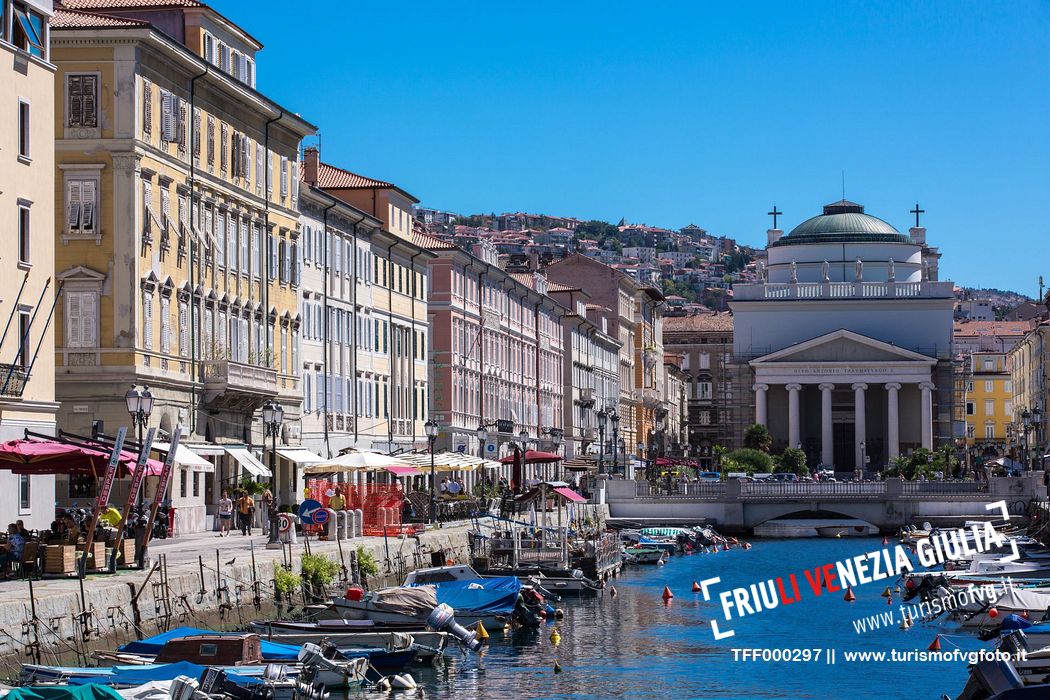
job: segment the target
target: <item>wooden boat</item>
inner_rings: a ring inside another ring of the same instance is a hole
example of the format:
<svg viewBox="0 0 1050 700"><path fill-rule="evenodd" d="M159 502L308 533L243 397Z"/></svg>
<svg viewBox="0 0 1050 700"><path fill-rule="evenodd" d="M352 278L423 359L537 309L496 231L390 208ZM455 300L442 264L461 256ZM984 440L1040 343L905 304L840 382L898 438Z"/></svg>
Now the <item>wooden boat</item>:
<svg viewBox="0 0 1050 700"><path fill-rule="evenodd" d="M636 564L650 564L655 565L664 558L664 550L640 545L625 547L624 552L627 557L629 562Z"/></svg>

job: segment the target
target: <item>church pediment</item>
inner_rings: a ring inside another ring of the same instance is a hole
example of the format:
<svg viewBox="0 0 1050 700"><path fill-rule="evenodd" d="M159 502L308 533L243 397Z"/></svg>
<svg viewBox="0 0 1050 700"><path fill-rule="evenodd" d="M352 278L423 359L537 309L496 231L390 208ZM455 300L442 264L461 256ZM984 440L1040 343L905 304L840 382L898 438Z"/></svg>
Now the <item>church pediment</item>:
<svg viewBox="0 0 1050 700"><path fill-rule="evenodd" d="M924 355L843 329L789 347L753 360L751 364L804 363L847 363L853 365L861 363L905 362L909 363L922 362L934 365L935 360Z"/></svg>

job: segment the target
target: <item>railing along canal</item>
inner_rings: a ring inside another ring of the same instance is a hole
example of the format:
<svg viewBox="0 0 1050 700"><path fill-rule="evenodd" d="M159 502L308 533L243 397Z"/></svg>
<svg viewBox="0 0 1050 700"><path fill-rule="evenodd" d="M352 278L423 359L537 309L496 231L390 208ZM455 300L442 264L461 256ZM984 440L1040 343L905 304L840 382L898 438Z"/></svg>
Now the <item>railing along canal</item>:
<svg viewBox="0 0 1050 700"><path fill-rule="evenodd" d="M903 499L930 499L960 498L968 500L988 494L987 482L970 481L934 482L891 480L878 482L673 482L636 482L635 496L642 498L675 498L699 500L784 500L809 498L855 500Z"/></svg>

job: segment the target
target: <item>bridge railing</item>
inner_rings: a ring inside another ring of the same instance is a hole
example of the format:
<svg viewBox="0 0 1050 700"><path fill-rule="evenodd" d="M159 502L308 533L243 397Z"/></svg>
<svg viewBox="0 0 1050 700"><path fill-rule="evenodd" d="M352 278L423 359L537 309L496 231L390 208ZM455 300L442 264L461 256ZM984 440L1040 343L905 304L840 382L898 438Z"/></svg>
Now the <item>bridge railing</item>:
<svg viewBox="0 0 1050 700"><path fill-rule="evenodd" d="M669 485L663 482L653 483L640 481L636 483L636 497L672 497L702 499L721 499L726 497L726 483L713 481L707 482L703 481L686 483L673 482Z"/></svg>
<svg viewBox="0 0 1050 700"><path fill-rule="evenodd" d="M846 497L865 497L878 498L886 495L886 484L882 482L744 482L740 484L740 497L747 499L774 499L818 497L823 498Z"/></svg>
<svg viewBox="0 0 1050 700"><path fill-rule="evenodd" d="M950 482L928 481L903 481L901 484L903 496L956 496L988 493L988 483L975 481L956 481Z"/></svg>

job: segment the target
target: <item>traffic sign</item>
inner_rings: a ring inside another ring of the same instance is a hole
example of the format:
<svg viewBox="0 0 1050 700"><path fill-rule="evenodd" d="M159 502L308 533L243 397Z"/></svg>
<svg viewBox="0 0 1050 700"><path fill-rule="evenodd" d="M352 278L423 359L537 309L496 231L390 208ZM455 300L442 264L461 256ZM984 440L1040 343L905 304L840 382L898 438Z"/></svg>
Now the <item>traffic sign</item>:
<svg viewBox="0 0 1050 700"><path fill-rule="evenodd" d="M301 521L306 524L325 524L328 520L329 515L320 502L314 499L306 499L301 503L298 513Z"/></svg>

